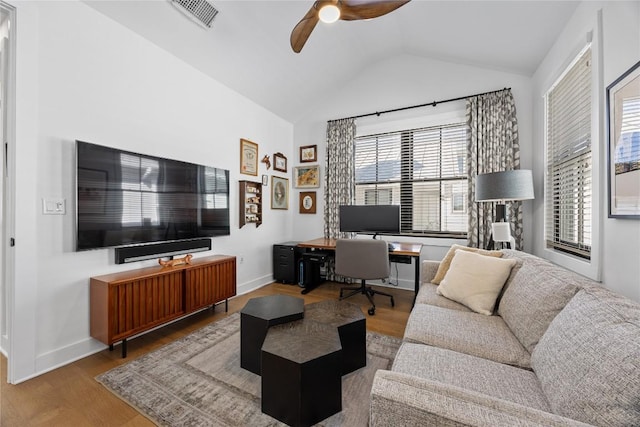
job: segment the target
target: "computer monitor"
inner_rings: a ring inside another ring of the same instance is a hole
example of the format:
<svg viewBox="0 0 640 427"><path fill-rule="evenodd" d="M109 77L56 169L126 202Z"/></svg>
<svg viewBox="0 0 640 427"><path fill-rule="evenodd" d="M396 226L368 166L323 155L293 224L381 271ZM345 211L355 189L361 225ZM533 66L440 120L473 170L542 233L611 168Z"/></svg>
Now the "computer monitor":
<svg viewBox="0 0 640 427"><path fill-rule="evenodd" d="M368 233L376 235L379 234L398 234L400 231L400 206L396 205L344 205L339 207L339 214L340 232L347 232Z"/></svg>

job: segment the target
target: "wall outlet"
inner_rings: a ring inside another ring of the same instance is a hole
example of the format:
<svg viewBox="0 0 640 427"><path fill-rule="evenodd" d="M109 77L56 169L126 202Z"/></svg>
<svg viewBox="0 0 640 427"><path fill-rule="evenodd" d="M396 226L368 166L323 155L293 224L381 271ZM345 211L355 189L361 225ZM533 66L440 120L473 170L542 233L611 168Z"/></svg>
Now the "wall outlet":
<svg viewBox="0 0 640 427"><path fill-rule="evenodd" d="M239 264L243 264L244 260L244 257L243 256L239 256L239 259L238 257Z"/></svg>
<svg viewBox="0 0 640 427"><path fill-rule="evenodd" d="M43 198L42 200L43 210L43 214L48 215L66 215L66 200L63 198Z"/></svg>

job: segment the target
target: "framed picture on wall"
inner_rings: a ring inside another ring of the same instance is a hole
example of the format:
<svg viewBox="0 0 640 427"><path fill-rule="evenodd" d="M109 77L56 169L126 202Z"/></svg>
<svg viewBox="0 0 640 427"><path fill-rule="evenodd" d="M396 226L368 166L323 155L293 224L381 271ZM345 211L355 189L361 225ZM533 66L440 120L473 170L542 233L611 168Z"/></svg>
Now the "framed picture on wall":
<svg viewBox="0 0 640 427"><path fill-rule="evenodd" d="M301 146L300 149L300 161L301 163L310 162L316 162L317 160L317 145L310 145L308 146Z"/></svg>
<svg viewBox="0 0 640 427"><path fill-rule="evenodd" d="M275 176L272 176L271 203L271 209L288 209L289 189L289 179Z"/></svg>
<svg viewBox="0 0 640 427"><path fill-rule="evenodd" d="M638 62L611 84L607 89L608 143L608 177L609 199L609 218L618 218L640 219L640 62Z"/></svg>
<svg viewBox="0 0 640 427"><path fill-rule="evenodd" d="M278 152L279 153L274 153L273 158L274 156L274 170L280 171L283 172L287 172L287 159L283 154Z"/></svg>
<svg viewBox="0 0 640 427"><path fill-rule="evenodd" d="M304 214L316 214L316 191L311 191L309 192L300 192L299 197L299 213Z"/></svg>
<svg viewBox="0 0 640 427"><path fill-rule="evenodd" d="M294 168L294 174L295 186L298 188L316 188L320 186L320 165L311 165L309 166L300 166Z"/></svg>
<svg viewBox="0 0 640 427"><path fill-rule="evenodd" d="M244 174L256 176L258 175L258 144L245 139L240 139L240 172Z"/></svg>

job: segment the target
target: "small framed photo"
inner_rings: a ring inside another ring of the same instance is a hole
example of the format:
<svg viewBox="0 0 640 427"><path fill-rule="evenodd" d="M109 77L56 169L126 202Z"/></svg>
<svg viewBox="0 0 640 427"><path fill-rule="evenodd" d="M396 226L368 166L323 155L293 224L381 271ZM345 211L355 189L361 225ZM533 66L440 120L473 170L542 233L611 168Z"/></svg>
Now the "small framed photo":
<svg viewBox="0 0 640 427"><path fill-rule="evenodd" d="M320 165L311 165L309 166L300 166L294 168L294 174L295 186L298 188L318 188L320 185Z"/></svg>
<svg viewBox="0 0 640 427"><path fill-rule="evenodd" d="M262 175L262 184L264 187L268 186L268 181L269 183L268 176L269 175Z"/></svg>
<svg viewBox="0 0 640 427"><path fill-rule="evenodd" d="M301 146L300 149L300 161L301 163L310 162L316 162L317 160L317 145L310 145L308 146Z"/></svg>
<svg viewBox="0 0 640 427"><path fill-rule="evenodd" d="M279 153L274 153L273 158L274 156L274 170L280 171L283 172L287 172L287 159L283 154L278 152Z"/></svg>
<svg viewBox="0 0 640 427"><path fill-rule="evenodd" d="M299 197L299 213L304 214L316 214L316 191L311 191L309 192L300 192Z"/></svg>
<svg viewBox="0 0 640 427"><path fill-rule="evenodd" d="M272 176L271 203L271 209L281 209L288 210L289 188L289 179L275 176Z"/></svg>
<svg viewBox="0 0 640 427"><path fill-rule="evenodd" d="M640 62L638 62L607 87L608 146L608 162L609 218L640 219Z"/></svg>
<svg viewBox="0 0 640 427"><path fill-rule="evenodd" d="M240 139L240 172L243 174L257 176L258 172L258 144L245 139Z"/></svg>

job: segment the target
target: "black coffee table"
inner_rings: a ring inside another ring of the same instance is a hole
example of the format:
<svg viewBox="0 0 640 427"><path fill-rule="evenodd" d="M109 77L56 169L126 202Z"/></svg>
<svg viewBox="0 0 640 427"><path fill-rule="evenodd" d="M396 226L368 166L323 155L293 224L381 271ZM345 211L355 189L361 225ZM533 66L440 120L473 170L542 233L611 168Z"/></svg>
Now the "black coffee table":
<svg viewBox="0 0 640 427"><path fill-rule="evenodd" d="M241 367L256 374L261 375L261 349L269 327L304 318L304 299L283 295L273 295L250 299L241 311L241 340L240 347L241 359L240 363Z"/></svg>
<svg viewBox="0 0 640 427"><path fill-rule="evenodd" d="M342 374L342 349L337 327L309 320L305 319L276 326L269 328L262 349L262 412L291 426L311 426L342 410L341 378Z"/></svg>
<svg viewBox="0 0 640 427"><path fill-rule="evenodd" d="M366 319L359 306L339 300L328 300L306 305L304 318L307 320L318 322L337 328L339 335L343 354L342 375L349 373L366 366Z"/></svg>

